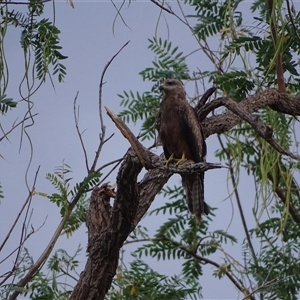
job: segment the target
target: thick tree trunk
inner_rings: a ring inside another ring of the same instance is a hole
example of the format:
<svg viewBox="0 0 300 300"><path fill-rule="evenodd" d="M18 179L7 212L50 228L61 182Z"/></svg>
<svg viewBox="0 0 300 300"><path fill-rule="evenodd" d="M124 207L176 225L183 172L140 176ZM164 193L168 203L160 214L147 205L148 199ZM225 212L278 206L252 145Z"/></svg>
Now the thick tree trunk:
<svg viewBox="0 0 300 300"><path fill-rule="evenodd" d="M133 151L129 150L120 168L117 179L117 193L115 194L111 186L107 184L93 190L91 197L87 220L88 232L88 246L87 250L89 254L85 268L69 300L99 300L104 298L110 287L117 268L120 249L128 236L138 223L148 209L157 194L170 177L171 173L155 169L148 172L140 184L137 183L137 177L142 168L142 166ZM115 198L113 209L109 206L111 196Z"/></svg>
<svg viewBox="0 0 300 300"><path fill-rule="evenodd" d="M85 269L81 274L78 284L76 286L70 299L75 300L92 300L104 299L105 295L109 289L118 264L119 251L123 243L130 233L132 223L135 216L138 203L138 194L137 177L142 168L142 166L132 151L129 150L120 168L117 180L118 188L115 202L113 208L110 207L110 197L115 196L111 187L106 184L99 188L95 188L92 193L89 211L87 220L88 232L88 248L87 250L89 254Z"/></svg>

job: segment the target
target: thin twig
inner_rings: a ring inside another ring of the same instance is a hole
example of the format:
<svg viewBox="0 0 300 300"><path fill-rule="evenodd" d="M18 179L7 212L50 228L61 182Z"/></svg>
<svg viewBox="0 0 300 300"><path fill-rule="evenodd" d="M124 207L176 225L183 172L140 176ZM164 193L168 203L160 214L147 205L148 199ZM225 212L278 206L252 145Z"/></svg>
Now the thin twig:
<svg viewBox="0 0 300 300"><path fill-rule="evenodd" d="M64 227L67 220L68 220L72 210L69 209L62 219L55 232L50 241L43 252L38 259L31 267L28 271L27 273L16 285L19 289L15 290L12 294L9 299L12 300L18 299L17 298L21 292L21 288L23 288L32 278L41 267L49 256L56 242L60 235L62 230Z"/></svg>
<svg viewBox="0 0 300 300"><path fill-rule="evenodd" d="M181 4L180 1L177 1L177 3L184 19L183 19L176 14L174 12L173 15L189 28L191 32L195 38L200 48L210 60L213 64L213 65L217 67L218 65L216 62L216 60L220 60L218 58L213 52L208 45L207 41L204 41L205 46L202 45L193 28L189 23L187 18L184 12ZM218 68L217 68L219 72L223 72L219 66Z"/></svg>
<svg viewBox="0 0 300 300"><path fill-rule="evenodd" d="M294 22L294 16L293 18L291 8L289 0L286 0L288 15L289 15L289 19L291 23L294 30L294 33L297 37L299 42L300 38L298 32L298 28L296 26Z"/></svg>
<svg viewBox="0 0 300 300"><path fill-rule="evenodd" d="M114 19L112 27L113 34L115 34L114 30L116 21L118 16L119 16L123 23L128 29L132 31L132 29L128 26L120 12L123 7L125 3L125 0L123 0L123 1L119 8L116 6L113 0L111 0L111 2L115 9L116 9L117 13Z"/></svg>
<svg viewBox="0 0 300 300"><path fill-rule="evenodd" d="M5 133L4 134L0 139L1 142L5 137L6 139L8 135L15 129L20 125L24 123L25 121L34 117L38 115L38 113L36 113L32 115L23 119L23 120L18 123L14 125L13 125L11 129Z"/></svg>
<svg viewBox="0 0 300 300"><path fill-rule="evenodd" d="M10 278L14 272L18 270L18 267L23 260L24 259L23 257L20 261L19 258L19 253L21 249L21 248L25 243L31 236L32 235L38 232L45 224L47 217L40 227L35 230L34 229L32 226L32 231L28 234L26 236L21 242L18 246L17 248L16 248L0 262L1 265L4 261L5 261L17 251L19 252L14 260L13 269L6 273L8 275L0 282L0 286L7 281L9 277Z"/></svg>
<svg viewBox="0 0 300 300"><path fill-rule="evenodd" d="M85 163L87 171L89 171L88 157L87 154L84 143L82 137L82 133L80 133L79 126L79 107L78 105L78 110L76 108L76 103L78 98L79 92L79 90L76 94L73 105L73 110L75 123L76 129L81 145L82 148L84 153ZM77 110L77 112L75 111Z"/></svg>
<svg viewBox="0 0 300 300"><path fill-rule="evenodd" d="M40 0L42 1L30 2L23 2L7 1L1 1L1 4L6 4L21 5L29 5L42 3L46 3L51 1L53 0Z"/></svg>
<svg viewBox="0 0 300 300"><path fill-rule="evenodd" d="M206 91L205 92L202 96L200 100L198 102L195 108L196 110L197 111L201 109L205 104L209 98L217 89L216 87L212 87L210 88Z"/></svg>
<svg viewBox="0 0 300 300"><path fill-rule="evenodd" d="M111 174L121 163L123 160L123 159L118 162L117 163L106 175L99 183L98 186L102 184Z"/></svg>
<svg viewBox="0 0 300 300"><path fill-rule="evenodd" d="M268 282L264 283L260 286L258 287L250 293L243 298L242 300L248 300L250 296L254 295L256 293L260 290L262 289L266 289L268 287L272 286L276 284L277 286L279 283L279 282L278 278L275 278L273 279Z"/></svg>
<svg viewBox="0 0 300 300"><path fill-rule="evenodd" d="M168 9L156 1L154 0L150 0L150 1L163 10L170 14L174 15L174 12L172 10Z"/></svg>
<svg viewBox="0 0 300 300"><path fill-rule="evenodd" d="M106 128L104 124L102 110L102 88L104 83L103 82L105 74L108 68L113 61L124 48L128 45L130 41L127 41L120 49L109 61L104 68L104 69L101 76L99 87L99 114L101 130L100 140L98 148L96 152L94 160L91 168L89 172L92 173L96 168L97 163L100 155L101 150L105 142L105 136Z"/></svg>
<svg viewBox="0 0 300 300"><path fill-rule="evenodd" d="M9 299L9 300L13 300L17 299L17 298L21 292L23 287L31 280L36 273L43 265L49 256L53 249L57 241L61 234L61 233L75 206L84 193L86 192L85 187L81 187L79 190L71 203L69 203L68 207L61 221L57 227L50 241L46 247L45 248L43 252L37 260L30 268L27 273L14 287L18 287L12 294Z"/></svg>
<svg viewBox="0 0 300 300"><path fill-rule="evenodd" d="M31 235L38 232L45 224L47 218L47 216L41 226L40 226L35 230L33 227L32 230L29 234L28 233L22 242L22 246L26 241L27 240L28 240ZM17 246L19 247L17 247L9 254L3 259L0 261L0 265L1 264L11 256L12 256L14 252L15 252L20 248L21 244L19 245ZM0 285L1 287L1 283Z"/></svg>
<svg viewBox="0 0 300 300"><path fill-rule="evenodd" d="M21 216L24 210L28 204L31 200L33 195L33 191L35 190L35 186L37 178L40 168L40 166L39 166L36 172L32 188L29 192L28 196L24 203L15 220L13 224L5 238L0 247L0 253L1 251L5 245L15 227Z"/></svg>
<svg viewBox="0 0 300 300"><path fill-rule="evenodd" d="M108 142L115 134L116 133L112 133L108 138L104 140L104 143Z"/></svg>
<svg viewBox="0 0 300 300"><path fill-rule="evenodd" d="M32 199L32 195L33 195L37 178L40 167L41 166L39 166L36 172L32 188L29 191L31 197L29 197L29 200L27 206L26 204L27 208L25 214L24 220L22 225L22 229L20 239L19 245L16 256L14 265L17 266L18 264L19 259L23 246L25 240L27 235L27 229L29 225L29 222L31 218L32 214L30 214L28 221L27 220ZM12 273L14 274L13 278L11 282L11 286L10 291L12 288L17 275L16 273ZM32 226L31 227L32 231L28 234L30 235L33 234L34 230ZM27 226L26 223L26 221L27 222Z"/></svg>
<svg viewBox="0 0 300 300"><path fill-rule="evenodd" d="M59 269L64 275L68 276L74 280L76 283L78 280L79 279L75 277L69 273L65 271L60 267ZM72 286L71 286L69 287L74 287Z"/></svg>
<svg viewBox="0 0 300 300"><path fill-rule="evenodd" d="M103 169L109 166L118 162L120 162L124 159L124 155L123 157L112 161L103 165L95 171L98 172L99 172Z"/></svg>

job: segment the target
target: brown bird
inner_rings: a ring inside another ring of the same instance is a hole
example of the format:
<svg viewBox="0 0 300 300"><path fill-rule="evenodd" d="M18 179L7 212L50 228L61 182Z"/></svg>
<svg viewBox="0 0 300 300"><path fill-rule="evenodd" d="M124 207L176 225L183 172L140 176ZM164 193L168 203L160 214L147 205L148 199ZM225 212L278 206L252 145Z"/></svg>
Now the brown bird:
<svg viewBox="0 0 300 300"><path fill-rule="evenodd" d="M196 163L205 161L206 151L206 145L201 126L195 111L186 100L186 94L183 85L179 80L173 79L165 79L159 88L164 91L164 97L160 105L160 109L158 115L157 124L159 135L159 139L162 144L165 156L167 160L167 164L172 160L177 160L177 164L186 160L190 160ZM196 219L200 220L203 213L208 214L209 210L204 200L204 173L194 173L192 174L181 175L182 179L182 185L186 194L187 205L191 213L195 215Z"/></svg>

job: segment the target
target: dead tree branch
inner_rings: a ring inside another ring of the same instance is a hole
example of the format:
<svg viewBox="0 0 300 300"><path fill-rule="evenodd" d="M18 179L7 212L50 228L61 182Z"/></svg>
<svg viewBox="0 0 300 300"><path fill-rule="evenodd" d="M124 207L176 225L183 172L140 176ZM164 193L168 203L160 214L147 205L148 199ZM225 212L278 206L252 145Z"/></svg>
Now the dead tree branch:
<svg viewBox="0 0 300 300"><path fill-rule="evenodd" d="M156 169L168 171L173 173L184 174L188 174L196 172L204 172L208 170L218 168L222 168L221 164L205 163L207 162L199 163L195 163L188 161L184 163L179 165L173 164L166 166L164 157L156 155L143 146L139 141L134 135L125 123L115 114L109 109L105 107L107 113L112 120L123 135L129 142L132 148L133 149L142 165L147 169Z"/></svg>
<svg viewBox="0 0 300 300"><path fill-rule="evenodd" d="M109 139L105 139L106 128L104 124L102 112L102 88L104 84L104 77L107 70L110 65L113 61L119 54L129 43L131 41L127 41L118 51L108 62L105 66L101 76L99 87L99 96L98 100L99 112L99 116L101 129L100 140L93 163L89 171L89 173L91 173L95 171L98 160L103 146L108 140Z"/></svg>

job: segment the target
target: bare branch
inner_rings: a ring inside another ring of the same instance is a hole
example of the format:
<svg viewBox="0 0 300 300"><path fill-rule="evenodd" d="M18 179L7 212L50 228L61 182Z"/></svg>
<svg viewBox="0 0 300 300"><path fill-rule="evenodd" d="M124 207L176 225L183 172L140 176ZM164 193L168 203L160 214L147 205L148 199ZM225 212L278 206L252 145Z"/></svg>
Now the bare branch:
<svg viewBox="0 0 300 300"><path fill-rule="evenodd" d="M28 5L36 3L37 4L42 3L46 3L51 1L53 0L40 0L42 1L30 2L26 2L10 1L1 1L1 4L6 4L21 5Z"/></svg>
<svg viewBox="0 0 300 300"><path fill-rule="evenodd" d="M12 294L9 299L9 300L13 300L17 299L17 298L21 292L21 288L23 288L33 277L36 273L43 265L49 256L53 249L62 231L72 212L75 206L79 200L86 191L85 192L85 187L81 187L78 191L72 202L70 203L69 204L64 216L56 229L50 241L46 247L45 248L43 252L37 260L30 268L27 273L15 286L15 287L19 287Z"/></svg>
<svg viewBox="0 0 300 300"><path fill-rule="evenodd" d="M165 7L161 4L155 0L150 0L150 1L163 10L170 14L174 15L174 12L172 10Z"/></svg>
<svg viewBox="0 0 300 300"><path fill-rule="evenodd" d="M28 117L26 117L21 121L18 123L13 125L11 129L5 133L4 134L1 138L0 136L0 141L2 141L5 137L6 139L8 135L15 129L19 126L23 124L26 120L31 119L39 114L37 113L34 114Z"/></svg>
<svg viewBox="0 0 300 300"><path fill-rule="evenodd" d="M104 69L101 76L99 87L99 101L98 99L99 105L99 114L101 129L100 141L92 166L89 173L94 172L94 171L100 155L101 150L105 142L105 136L106 128L104 124L102 112L102 88L104 83L103 82L105 74L108 68L113 61L124 48L128 45L130 41L127 41L120 49L109 61L104 68Z"/></svg>
<svg viewBox="0 0 300 300"><path fill-rule="evenodd" d="M8 272L6 273L6 277L0 282L0 286L8 280L18 269L20 264L23 260L24 259L19 260L20 253L22 248L27 240L34 234L38 232L45 224L46 220L42 223L43 224L36 229L36 231L32 226L32 230L22 239L21 239L20 243L16 248L1 261L0 260L0 264L1 264L10 257L17 251L18 251L18 255L17 253L15 260L14 258L14 263L12 269Z"/></svg>
<svg viewBox="0 0 300 300"><path fill-rule="evenodd" d="M120 162L125 158L123 157L118 159L117 159L103 165L98 169L97 168L96 172L99 172L105 168L113 164Z"/></svg>
<svg viewBox="0 0 300 300"><path fill-rule="evenodd" d="M99 183L99 185L103 184L112 173L120 164L123 160L125 158L123 157L122 159L117 162L116 163L114 167L108 172L104 178L102 178L102 179Z"/></svg>
<svg viewBox="0 0 300 300"><path fill-rule="evenodd" d="M78 98L79 92L77 92L74 101L73 106L73 110L75 123L76 129L81 145L82 148L84 153L85 163L87 171L89 171L88 157L87 154L84 143L82 137L82 133L80 132L79 125L79 106L77 110L77 108L76 103Z"/></svg>
<svg viewBox="0 0 300 300"><path fill-rule="evenodd" d="M140 161L143 166L147 166L146 165L145 157L147 157L146 150L147 152L146 148L141 145L141 144L130 130L126 124L112 111L109 108L105 107L107 113L112 120L125 138L128 140L131 146L135 152Z"/></svg>
<svg viewBox="0 0 300 300"><path fill-rule="evenodd" d="M37 178L39 172L40 166L39 166L36 172L31 190L30 190L26 200L25 201L18 214L12 226L8 232L5 238L0 247L0 253L1 251L5 245L14 229L20 218L25 208L27 207L31 200L33 195L34 189L35 191L35 186Z"/></svg>
<svg viewBox="0 0 300 300"><path fill-rule="evenodd" d="M202 108L205 104L209 98L217 89L216 87L212 87L206 91L202 96L200 100L198 102L196 107L195 108L196 111L198 111L202 109ZM200 121L202 121L201 119Z"/></svg>

